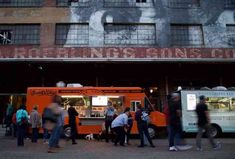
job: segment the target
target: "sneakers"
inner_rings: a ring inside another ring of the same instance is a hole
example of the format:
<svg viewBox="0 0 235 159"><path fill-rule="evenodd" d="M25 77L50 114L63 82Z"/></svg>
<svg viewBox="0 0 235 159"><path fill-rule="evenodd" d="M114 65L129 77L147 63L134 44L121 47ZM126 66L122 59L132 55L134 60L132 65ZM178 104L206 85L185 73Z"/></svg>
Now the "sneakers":
<svg viewBox="0 0 235 159"><path fill-rule="evenodd" d="M145 146L143 145L138 145L139 148L143 148Z"/></svg>
<svg viewBox="0 0 235 159"><path fill-rule="evenodd" d="M56 153L56 152L53 148L49 148L47 152L50 153Z"/></svg>
<svg viewBox="0 0 235 159"><path fill-rule="evenodd" d="M213 147L214 150L218 150L221 149L221 143L219 142L218 141L215 147Z"/></svg>
<svg viewBox="0 0 235 159"><path fill-rule="evenodd" d="M183 151L191 149L193 147L190 145L177 145L177 147L176 145L177 149Z"/></svg>
<svg viewBox="0 0 235 159"><path fill-rule="evenodd" d="M175 146L171 146L169 149L169 151L178 151L178 150Z"/></svg>
<svg viewBox="0 0 235 159"><path fill-rule="evenodd" d="M197 147L196 151L197 150L198 151L202 151L204 149Z"/></svg>
<svg viewBox="0 0 235 159"><path fill-rule="evenodd" d="M155 145L151 144L150 147L155 148Z"/></svg>

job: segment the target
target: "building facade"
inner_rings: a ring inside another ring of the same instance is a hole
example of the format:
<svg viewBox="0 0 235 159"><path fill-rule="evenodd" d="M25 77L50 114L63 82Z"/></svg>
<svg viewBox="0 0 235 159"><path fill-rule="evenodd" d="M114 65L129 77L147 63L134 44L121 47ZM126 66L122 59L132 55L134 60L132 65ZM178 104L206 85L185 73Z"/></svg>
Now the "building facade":
<svg viewBox="0 0 235 159"><path fill-rule="evenodd" d="M62 80L66 83L78 82L84 85L101 86L139 86L149 89L153 89L153 96L159 96L164 99L166 94L180 86L184 89L195 89L206 86L211 88L220 85L228 87L235 86L235 78L232 71L235 67L235 0L229 0L104 0L0 0L0 77L0 92L7 93L25 93L28 86L55 86L55 83Z"/></svg>

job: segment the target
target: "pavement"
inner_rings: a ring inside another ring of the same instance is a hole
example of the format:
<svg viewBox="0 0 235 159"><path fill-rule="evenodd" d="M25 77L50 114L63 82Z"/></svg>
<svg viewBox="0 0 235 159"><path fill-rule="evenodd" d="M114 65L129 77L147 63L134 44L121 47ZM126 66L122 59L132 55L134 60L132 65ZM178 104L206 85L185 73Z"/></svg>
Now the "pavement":
<svg viewBox="0 0 235 159"><path fill-rule="evenodd" d="M166 138L160 139L154 139L155 148L151 148L149 145L143 148L138 148L139 140L137 139L130 139L131 145L125 146L126 147L118 146L114 146L112 142L107 143L103 140L104 141L98 141L96 140L90 141L83 139L77 139L77 145L72 145L71 142L64 139L60 139L60 145L63 147L59 149L58 148L56 153L47 154L48 145L44 144L43 143L42 139L39 139L38 143L33 143L29 140L25 140L25 147L17 147L16 142L16 138L10 137L5 137L3 132L4 131L0 130L0 159L19 159L17 158L25 159L235 159L235 138L222 138L218 139L222 144L222 148L219 150L214 150L210 147L209 143L205 137L202 141L203 149L202 151L197 151L195 145L195 138L187 138L187 143L193 146L191 150L172 152L168 151L168 142Z"/></svg>

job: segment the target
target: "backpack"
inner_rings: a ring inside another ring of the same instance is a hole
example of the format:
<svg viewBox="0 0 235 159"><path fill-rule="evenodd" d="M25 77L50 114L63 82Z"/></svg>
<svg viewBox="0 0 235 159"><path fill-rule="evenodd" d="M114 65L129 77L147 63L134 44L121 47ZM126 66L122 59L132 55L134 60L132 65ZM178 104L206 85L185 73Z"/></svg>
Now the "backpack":
<svg viewBox="0 0 235 159"><path fill-rule="evenodd" d="M57 116L53 113L52 109L48 108L45 108L42 115L42 119L45 121L48 120L52 122L57 122Z"/></svg>
<svg viewBox="0 0 235 159"><path fill-rule="evenodd" d="M141 118L141 120L145 122L150 123L150 118L147 112L146 111L142 111Z"/></svg>

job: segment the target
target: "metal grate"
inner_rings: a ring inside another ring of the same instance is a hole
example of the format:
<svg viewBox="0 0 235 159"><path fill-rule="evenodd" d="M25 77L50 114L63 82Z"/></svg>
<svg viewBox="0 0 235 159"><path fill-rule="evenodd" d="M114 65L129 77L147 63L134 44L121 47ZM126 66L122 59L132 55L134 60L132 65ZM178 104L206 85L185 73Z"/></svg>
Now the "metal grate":
<svg viewBox="0 0 235 159"><path fill-rule="evenodd" d="M0 25L0 45L18 44L40 44L40 25L38 24L28 24L26 25Z"/></svg>
<svg viewBox="0 0 235 159"><path fill-rule="evenodd" d="M77 7L87 7L91 5L91 1L93 0L57 0L57 6L62 7L70 7L68 6Z"/></svg>
<svg viewBox="0 0 235 159"><path fill-rule="evenodd" d="M156 36L155 25L153 24L105 24L105 34L104 36L106 45L155 45L156 43Z"/></svg>
<svg viewBox="0 0 235 159"><path fill-rule="evenodd" d="M151 0L104 0L104 7L152 7L153 5L153 1Z"/></svg>
<svg viewBox="0 0 235 159"><path fill-rule="evenodd" d="M226 25L227 34L228 40L228 45L233 46L235 46L235 25Z"/></svg>
<svg viewBox="0 0 235 159"><path fill-rule="evenodd" d="M235 0L224 0L224 7L228 9L235 9Z"/></svg>
<svg viewBox="0 0 235 159"><path fill-rule="evenodd" d="M89 43L89 28L88 24L57 24L56 27L56 44L61 45L88 45Z"/></svg>
<svg viewBox="0 0 235 159"><path fill-rule="evenodd" d="M200 25L171 25L171 42L172 46L200 46L204 45L203 35L202 26Z"/></svg>
<svg viewBox="0 0 235 159"><path fill-rule="evenodd" d="M200 0L168 0L168 7L173 8L196 8L200 7Z"/></svg>
<svg viewBox="0 0 235 159"><path fill-rule="evenodd" d="M0 7L41 7L43 2L43 0L0 0Z"/></svg>

